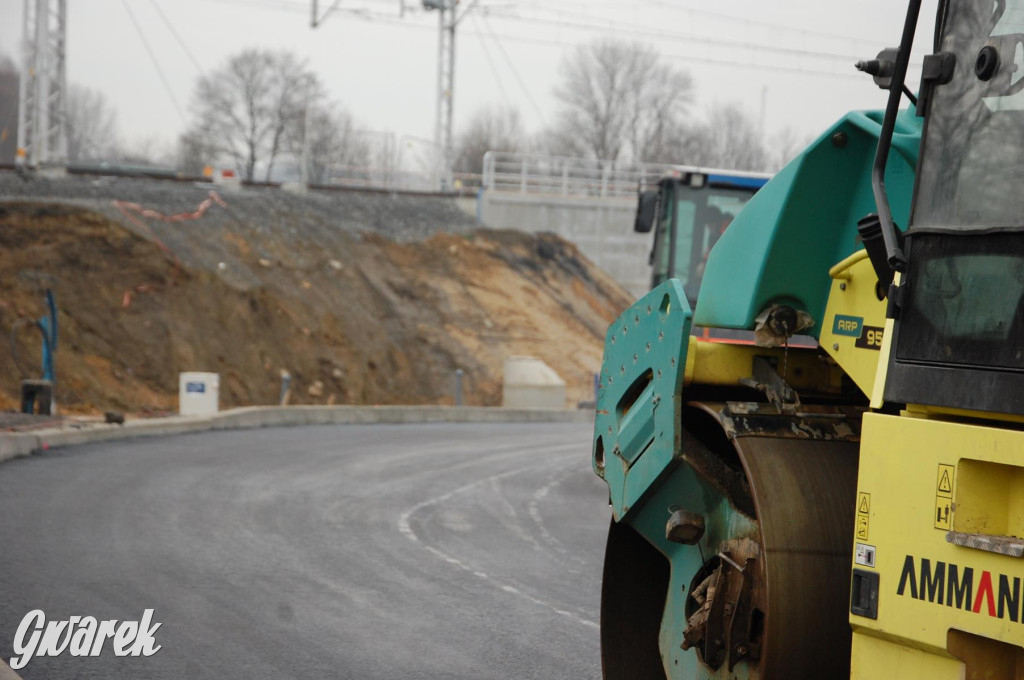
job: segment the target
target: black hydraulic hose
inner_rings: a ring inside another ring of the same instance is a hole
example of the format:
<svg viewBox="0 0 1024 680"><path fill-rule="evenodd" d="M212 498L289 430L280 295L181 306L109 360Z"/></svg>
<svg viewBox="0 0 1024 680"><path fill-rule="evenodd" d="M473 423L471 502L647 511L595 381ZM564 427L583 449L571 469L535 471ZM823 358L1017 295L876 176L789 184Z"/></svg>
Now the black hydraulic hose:
<svg viewBox="0 0 1024 680"><path fill-rule="evenodd" d="M889 89L889 96L872 172L872 187L882 230L889 266L896 271L905 272L907 262L900 243L893 220L884 182L884 175L903 91L908 66L921 4L921 0L910 0L900 46L898 52Z"/></svg>

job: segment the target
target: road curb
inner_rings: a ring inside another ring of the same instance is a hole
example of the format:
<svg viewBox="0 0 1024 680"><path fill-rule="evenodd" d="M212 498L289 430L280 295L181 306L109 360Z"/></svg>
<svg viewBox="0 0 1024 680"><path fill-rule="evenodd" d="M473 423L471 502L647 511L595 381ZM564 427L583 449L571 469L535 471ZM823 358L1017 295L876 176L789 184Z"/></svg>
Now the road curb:
<svg viewBox="0 0 1024 680"><path fill-rule="evenodd" d="M18 457L32 455L38 451L120 439L165 436L219 430L342 424L499 423L593 422L593 412L588 410L571 410L511 409L491 407L396 406L290 406L286 407L243 407L220 412L209 416L178 416L156 419L129 420L123 425L95 424L0 434L0 462Z"/></svg>
<svg viewBox="0 0 1024 680"><path fill-rule="evenodd" d="M19 675L8 666L6 662L0 659L0 680L22 680L20 675Z"/></svg>

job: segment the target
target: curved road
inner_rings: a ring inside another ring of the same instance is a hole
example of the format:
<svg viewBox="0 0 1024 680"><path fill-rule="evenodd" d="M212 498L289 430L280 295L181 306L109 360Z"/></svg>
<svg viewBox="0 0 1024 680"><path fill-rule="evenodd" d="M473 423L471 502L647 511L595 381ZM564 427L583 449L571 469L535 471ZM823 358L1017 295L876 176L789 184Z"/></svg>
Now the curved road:
<svg viewBox="0 0 1024 680"><path fill-rule="evenodd" d="M590 427L578 424L472 425L339 426L221 432L84 446L0 464L0 656L9 661L18 624L30 610L42 609L50 621L74 616L137 620L152 607L161 651L152 657L117 658L109 641L99 658L37 658L19 672L25 680L73 678L282 678L423 679L599 678L598 618L601 564L608 519L607 490L589 470Z"/></svg>

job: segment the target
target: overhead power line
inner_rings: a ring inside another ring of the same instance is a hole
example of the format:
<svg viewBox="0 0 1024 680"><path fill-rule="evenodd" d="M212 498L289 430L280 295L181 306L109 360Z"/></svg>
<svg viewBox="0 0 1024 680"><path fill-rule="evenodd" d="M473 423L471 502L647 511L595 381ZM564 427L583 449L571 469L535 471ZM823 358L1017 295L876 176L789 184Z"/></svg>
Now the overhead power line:
<svg viewBox="0 0 1024 680"><path fill-rule="evenodd" d="M203 73L203 68L175 29L162 10L156 0L150 0L150 3L154 8L169 31L182 49L191 61L199 73Z"/></svg>
<svg viewBox="0 0 1024 680"><path fill-rule="evenodd" d="M127 0L122 0L122 3L150 58L181 120L183 125L187 126L187 121L182 108L179 103L159 62L154 53L150 47L142 29L130 7Z"/></svg>
<svg viewBox="0 0 1024 680"><path fill-rule="evenodd" d="M495 82L503 98L508 105L512 106L513 104L505 89L501 76L496 67L489 50L485 42L481 33L477 32L476 34L490 68L495 78ZM479 18L475 14L470 17L474 24L479 24Z"/></svg>
<svg viewBox="0 0 1024 680"><path fill-rule="evenodd" d="M643 4L662 8L682 14L705 17L769 29L775 32L799 33L806 36L854 42L874 43L875 39L840 34L786 24L777 23L730 14L709 9L705 6L696 6L681 4L676 0L633 0ZM610 0L606 2L582 2L570 0L548 0L541 2L534 0L519 0L520 4L537 8L543 8L569 6L581 9L591 9L602 6L622 8L622 0Z"/></svg>
<svg viewBox="0 0 1024 680"><path fill-rule="evenodd" d="M501 40L491 27L486 15L482 19L483 24L492 37L495 41L501 53L523 91L539 119L543 122L545 118L532 95L532 94L501 42Z"/></svg>
<svg viewBox="0 0 1024 680"><path fill-rule="evenodd" d="M813 76L864 80L864 76L854 71L855 55L835 54L823 57L835 64L835 68L822 67L813 65L768 63L763 59L740 59L719 57L706 54L684 54L661 49L657 52L664 58L682 62L720 66L749 70L753 69ZM532 25L543 24L585 32L595 32L634 35L628 28L622 29L615 25L604 26L542 17L530 17L507 14L502 9L483 6L489 16ZM400 19L396 16L362 9L341 7L337 9L357 18L382 25L397 26L412 30L436 32L436 27L414 21ZM268 10L308 14L308 8L287 0L210 0L215 2ZM576 47L586 42L492 31L488 34L511 42L559 47ZM810 50L798 50L759 43L742 43L736 47L752 52L778 54L789 59L814 59L823 55ZM718 43L710 38L686 39L686 34L673 34L655 29L644 29L652 34L644 38L659 38L665 42L677 44L688 42ZM465 33L474 34L474 29L464 28Z"/></svg>
<svg viewBox="0 0 1024 680"><path fill-rule="evenodd" d="M580 13L568 12L561 10L546 10L558 18L525 16L508 13L493 14L502 18L532 24L543 23L564 28L583 30L609 32L621 35L626 34L646 38L652 38L670 41L681 41L716 46L738 48L798 57L809 57L836 60L852 63L857 59L857 55L817 51L801 48L786 47L761 43L756 43L719 36L710 37L692 33L686 33L644 26L634 23L606 20L608 23L581 22L580 18L589 20L593 18Z"/></svg>

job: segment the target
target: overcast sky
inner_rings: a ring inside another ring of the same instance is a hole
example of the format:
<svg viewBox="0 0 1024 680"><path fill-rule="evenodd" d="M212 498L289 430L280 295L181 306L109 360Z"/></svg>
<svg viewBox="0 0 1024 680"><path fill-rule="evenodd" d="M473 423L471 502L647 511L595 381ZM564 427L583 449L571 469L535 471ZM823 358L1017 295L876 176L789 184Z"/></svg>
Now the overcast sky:
<svg viewBox="0 0 1024 680"><path fill-rule="evenodd" d="M608 35L648 44L671 64L689 70L696 84L695 116L714 102L741 101L770 136L788 126L810 138L849 109L884 107L885 94L852 68L854 59L873 57L880 48L898 44L905 13L904 3L887 0L860 0L856 3L819 0L733 0L726 2L681 0L478 0L459 26L456 54L455 132L473 111L488 104L511 104L520 110L530 131L539 130L555 116L554 91L562 58L574 46ZM234 52L254 46L292 50L306 58L336 100L348 106L363 130L393 133L396 139L433 138L437 58L437 16L422 9L419 0L406 0L405 16L400 16L401 0L341 0L316 30L310 29L310 0L68 0L67 71L69 81L102 91L117 110L119 129L128 144L153 137L168 149L185 126L195 81L201 69L215 68ZM17 58L21 39L22 0L0 0L0 51ZM930 44L934 2L925 3L915 62ZM333 0L319 0L322 13Z"/></svg>

